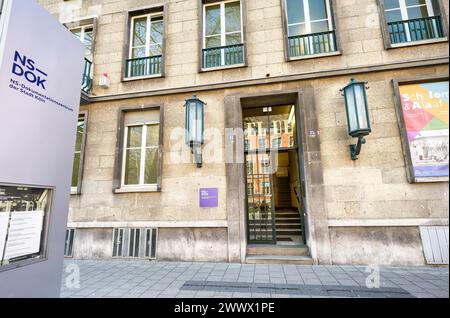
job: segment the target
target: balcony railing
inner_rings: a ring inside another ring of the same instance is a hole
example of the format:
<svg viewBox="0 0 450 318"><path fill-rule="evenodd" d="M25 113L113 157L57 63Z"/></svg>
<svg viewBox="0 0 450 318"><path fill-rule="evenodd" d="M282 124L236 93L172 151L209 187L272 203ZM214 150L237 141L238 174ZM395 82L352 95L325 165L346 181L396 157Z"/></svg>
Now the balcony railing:
<svg viewBox="0 0 450 318"><path fill-rule="evenodd" d="M337 50L335 32L334 30L325 32L302 35L288 37L289 53L289 57L299 57L311 55L327 53L336 52Z"/></svg>
<svg viewBox="0 0 450 318"><path fill-rule="evenodd" d="M209 68L229 66L240 64L244 64L244 44L239 44L235 45L232 45L220 47L208 48L202 50L202 68L206 69Z"/></svg>
<svg viewBox="0 0 450 318"><path fill-rule="evenodd" d="M92 72L92 63L89 59L85 58L84 69L83 76L82 87L81 88L84 93L89 94L92 88L92 84L93 84L91 72Z"/></svg>
<svg viewBox="0 0 450 318"><path fill-rule="evenodd" d="M421 18L388 23L388 30L390 38L391 44L395 44L426 40L440 38L444 37L442 25L440 16L432 16L434 17Z"/></svg>
<svg viewBox="0 0 450 318"><path fill-rule="evenodd" d="M155 56L146 57L142 58L128 59L127 58L125 68L125 78L141 77L148 76L161 75L162 63L162 55L157 55Z"/></svg>

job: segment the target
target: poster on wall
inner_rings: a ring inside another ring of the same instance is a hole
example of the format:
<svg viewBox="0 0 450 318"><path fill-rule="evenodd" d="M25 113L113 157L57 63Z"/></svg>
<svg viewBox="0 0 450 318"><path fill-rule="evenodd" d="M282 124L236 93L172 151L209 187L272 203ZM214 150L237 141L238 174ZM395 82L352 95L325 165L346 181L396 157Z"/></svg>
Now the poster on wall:
<svg viewBox="0 0 450 318"><path fill-rule="evenodd" d="M448 180L449 172L449 85L449 81L440 81L438 82L431 82L400 85L399 88L404 122L411 160L411 176L414 182Z"/></svg>

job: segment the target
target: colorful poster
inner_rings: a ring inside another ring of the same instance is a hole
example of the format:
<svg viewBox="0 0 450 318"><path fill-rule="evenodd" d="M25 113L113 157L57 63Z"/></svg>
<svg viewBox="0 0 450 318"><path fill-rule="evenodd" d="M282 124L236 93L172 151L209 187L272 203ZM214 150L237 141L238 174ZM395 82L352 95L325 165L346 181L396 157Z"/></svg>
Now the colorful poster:
<svg viewBox="0 0 450 318"><path fill-rule="evenodd" d="M402 85L400 87L400 91L404 121L410 150L414 176L416 178L424 178L449 177L449 119L448 115L449 109L449 81L444 82L438 82Z"/></svg>

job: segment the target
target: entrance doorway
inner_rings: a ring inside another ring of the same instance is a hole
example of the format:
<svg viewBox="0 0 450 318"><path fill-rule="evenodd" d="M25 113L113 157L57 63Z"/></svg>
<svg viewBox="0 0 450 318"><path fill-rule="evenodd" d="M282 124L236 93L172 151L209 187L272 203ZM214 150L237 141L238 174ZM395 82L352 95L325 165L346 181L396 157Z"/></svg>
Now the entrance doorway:
<svg viewBox="0 0 450 318"><path fill-rule="evenodd" d="M283 105L281 106L244 108L243 113L246 171L246 183L247 239L249 244L263 244L301 246L305 244L304 225L299 177L298 161L299 149L295 105Z"/></svg>

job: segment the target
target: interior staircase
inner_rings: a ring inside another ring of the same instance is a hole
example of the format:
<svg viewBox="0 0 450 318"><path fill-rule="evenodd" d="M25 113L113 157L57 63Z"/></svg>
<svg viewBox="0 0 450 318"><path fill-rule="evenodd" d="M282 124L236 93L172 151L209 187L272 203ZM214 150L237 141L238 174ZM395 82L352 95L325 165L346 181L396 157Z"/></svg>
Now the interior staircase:
<svg viewBox="0 0 450 318"><path fill-rule="evenodd" d="M300 243L302 234L301 220L298 209L292 206L289 178L278 178L278 195L277 206L275 209L275 216L277 245L262 245L256 244L247 246L247 252L246 263L251 264L285 264L312 265L313 261L309 253L309 248Z"/></svg>

